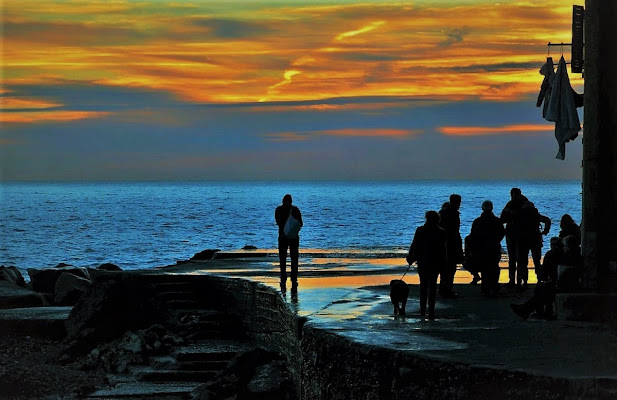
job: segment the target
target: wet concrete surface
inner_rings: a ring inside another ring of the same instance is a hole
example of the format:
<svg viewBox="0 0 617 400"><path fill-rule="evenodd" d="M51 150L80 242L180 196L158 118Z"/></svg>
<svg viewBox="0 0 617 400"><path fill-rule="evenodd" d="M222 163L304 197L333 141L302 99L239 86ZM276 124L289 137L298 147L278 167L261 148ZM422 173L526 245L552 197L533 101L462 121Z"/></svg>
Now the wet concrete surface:
<svg viewBox="0 0 617 400"><path fill-rule="evenodd" d="M617 330L605 324L565 320L521 319L512 312L509 305L523 302L532 296L534 284L523 292L512 289L503 289L495 299L481 296L479 286L468 285L472 277L465 271L457 271L455 291L460 295L454 299L437 297L435 321L422 320L419 315L419 294L418 277L412 269L404 278L410 285L406 317L394 317L389 295L389 280L401 277L407 267L398 259L391 259L390 264L381 260L376 264L371 260L355 261L350 269L343 258L333 262L321 262L310 264L307 259L301 262L298 291L291 291L289 282L281 293L291 308L299 315L308 317L308 324L341 335L359 343L415 353L424 356L457 363L524 372L543 376L587 379L597 377L617 380ZM190 269L192 274L213 273L225 275L237 268L251 272L245 277L279 289L278 266L275 259L253 259L235 263L230 272L222 261L173 267L168 271ZM508 279L502 269L501 281ZM231 273L234 277L244 275Z"/></svg>

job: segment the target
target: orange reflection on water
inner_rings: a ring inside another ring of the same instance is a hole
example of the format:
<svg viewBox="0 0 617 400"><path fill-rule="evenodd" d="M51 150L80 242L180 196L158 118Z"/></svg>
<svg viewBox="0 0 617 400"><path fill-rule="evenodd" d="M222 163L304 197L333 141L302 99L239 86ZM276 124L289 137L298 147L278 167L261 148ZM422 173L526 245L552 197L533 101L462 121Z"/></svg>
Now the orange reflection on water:
<svg viewBox="0 0 617 400"><path fill-rule="evenodd" d="M376 275L368 276L364 275L356 276L315 277L298 279L299 286L303 288L316 288L339 287L359 287L370 286L389 285L390 280L402 278L400 274L392 275L391 273L386 275ZM412 275L406 275L404 279L407 283L414 284L419 284L419 277L414 274Z"/></svg>

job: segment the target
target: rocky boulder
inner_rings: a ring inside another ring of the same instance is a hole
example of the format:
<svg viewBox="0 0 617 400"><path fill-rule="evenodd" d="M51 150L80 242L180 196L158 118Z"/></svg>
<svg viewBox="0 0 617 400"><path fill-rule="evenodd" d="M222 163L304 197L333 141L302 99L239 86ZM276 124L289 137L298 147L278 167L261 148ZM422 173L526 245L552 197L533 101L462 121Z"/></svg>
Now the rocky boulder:
<svg viewBox="0 0 617 400"><path fill-rule="evenodd" d="M89 290L92 285L92 281L88 279L78 276L68 272L64 272L59 276L56 282L54 290L54 303L57 305L64 305L62 306L74 305L82 295L84 293Z"/></svg>
<svg viewBox="0 0 617 400"><path fill-rule="evenodd" d="M20 271L16 267L12 266L8 266L0 265L0 281L2 281L13 284L22 288L26 286L25 281Z"/></svg>
<svg viewBox="0 0 617 400"><path fill-rule="evenodd" d="M122 269L118 266L114 264L110 263L103 263L97 267L97 270L108 271L122 271Z"/></svg>
<svg viewBox="0 0 617 400"><path fill-rule="evenodd" d="M26 270L30 278L30 285L34 291L42 293L54 293L57 280L64 273L68 273L91 281L91 277L88 270L84 268L69 267L62 267L58 268L54 268L38 269L30 268Z"/></svg>
<svg viewBox="0 0 617 400"><path fill-rule="evenodd" d="M48 295L36 292L5 281L0 281L0 309L16 308L35 307L49 306L51 304L51 300Z"/></svg>
<svg viewBox="0 0 617 400"><path fill-rule="evenodd" d="M209 260L213 259L216 254L221 250L219 249L207 249L202 251L195 254L191 259L192 260Z"/></svg>

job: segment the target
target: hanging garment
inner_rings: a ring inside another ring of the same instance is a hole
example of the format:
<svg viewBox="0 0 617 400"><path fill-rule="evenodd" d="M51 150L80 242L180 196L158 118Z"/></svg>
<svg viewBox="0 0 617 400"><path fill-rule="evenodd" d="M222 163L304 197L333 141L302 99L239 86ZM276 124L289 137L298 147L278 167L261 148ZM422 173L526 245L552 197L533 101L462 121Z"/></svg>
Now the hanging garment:
<svg viewBox="0 0 617 400"><path fill-rule="evenodd" d="M555 123L555 135L559 148L556 158L563 160L565 159L565 143L576 138L581 128L574 97L567 72L567 68L563 55L559 62L557 70L551 81L551 93L545 118L547 120Z"/></svg>
<svg viewBox="0 0 617 400"><path fill-rule="evenodd" d="M537 101L536 106L539 107L544 103L542 114L543 118L547 117L546 116L549 101L551 94L551 82L554 75L554 66L552 57L547 57L546 63L541 67L540 72L544 77L538 97Z"/></svg>

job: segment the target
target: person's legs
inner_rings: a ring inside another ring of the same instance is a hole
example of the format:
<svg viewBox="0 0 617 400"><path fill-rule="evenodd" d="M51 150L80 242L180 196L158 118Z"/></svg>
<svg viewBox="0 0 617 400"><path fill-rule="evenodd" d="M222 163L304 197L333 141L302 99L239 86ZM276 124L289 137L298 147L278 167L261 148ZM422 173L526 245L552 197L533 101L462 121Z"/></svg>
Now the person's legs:
<svg viewBox="0 0 617 400"><path fill-rule="evenodd" d="M532 245L530 249L534 267L537 271L541 266L541 259L542 241L541 237L540 239L535 241Z"/></svg>
<svg viewBox="0 0 617 400"><path fill-rule="evenodd" d="M456 263L448 261L443 269L440 274L439 292L441 295L448 296L453 294L453 283L454 277L456 270Z"/></svg>
<svg viewBox="0 0 617 400"><path fill-rule="evenodd" d="M516 263L518 254L517 251L517 241L515 237L511 235L506 235L506 241L508 256L508 263L509 279L508 286L514 286L516 282L516 271L517 267Z"/></svg>
<svg viewBox="0 0 617 400"><path fill-rule="evenodd" d="M517 247L518 251L517 262L517 284L526 287L528 279L528 262L530 247L529 242L525 240L520 240Z"/></svg>
<svg viewBox="0 0 617 400"><path fill-rule="evenodd" d="M289 244L289 248L291 263L291 278L292 284L297 284L298 269L299 249L299 238L290 240Z"/></svg>
<svg viewBox="0 0 617 400"><path fill-rule="evenodd" d="M280 269L280 275L281 283L285 283L287 279L286 268L287 249L289 245L288 240L283 237L279 237L278 242L279 253Z"/></svg>
<svg viewBox="0 0 617 400"><path fill-rule="evenodd" d="M435 315L435 306L437 287L437 273L429 273L428 276L428 316L430 320L434 319Z"/></svg>
<svg viewBox="0 0 617 400"><path fill-rule="evenodd" d="M427 293L428 289L428 277L426 273L422 267L418 267L418 272L420 280L420 314L423 318L426 314Z"/></svg>

